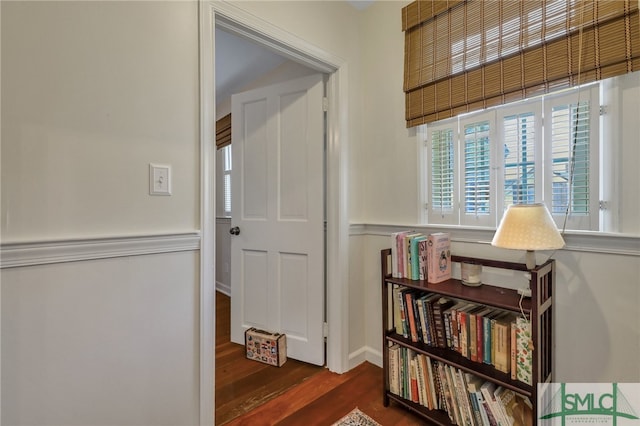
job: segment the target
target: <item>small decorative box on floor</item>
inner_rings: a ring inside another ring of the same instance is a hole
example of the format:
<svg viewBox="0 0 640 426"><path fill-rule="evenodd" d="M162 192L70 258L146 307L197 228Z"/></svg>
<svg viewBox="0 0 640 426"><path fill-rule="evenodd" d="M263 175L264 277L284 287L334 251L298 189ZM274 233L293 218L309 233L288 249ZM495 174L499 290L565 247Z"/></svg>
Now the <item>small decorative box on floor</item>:
<svg viewBox="0 0 640 426"><path fill-rule="evenodd" d="M271 365L280 367L287 361L286 353L286 334L274 333L257 329L252 327L245 331L245 338L246 358L262 362Z"/></svg>

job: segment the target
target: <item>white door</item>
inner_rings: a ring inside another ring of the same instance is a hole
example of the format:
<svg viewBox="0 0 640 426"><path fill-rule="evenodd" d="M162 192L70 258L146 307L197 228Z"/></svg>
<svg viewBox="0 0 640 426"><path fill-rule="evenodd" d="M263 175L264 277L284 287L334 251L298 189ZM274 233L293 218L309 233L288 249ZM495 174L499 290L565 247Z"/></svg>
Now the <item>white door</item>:
<svg viewBox="0 0 640 426"><path fill-rule="evenodd" d="M231 236L231 341L244 344L244 330L253 327L286 334L287 357L319 365L324 365L323 319L324 315L324 159L323 77L318 74L232 96L232 230L239 230L239 234Z"/></svg>

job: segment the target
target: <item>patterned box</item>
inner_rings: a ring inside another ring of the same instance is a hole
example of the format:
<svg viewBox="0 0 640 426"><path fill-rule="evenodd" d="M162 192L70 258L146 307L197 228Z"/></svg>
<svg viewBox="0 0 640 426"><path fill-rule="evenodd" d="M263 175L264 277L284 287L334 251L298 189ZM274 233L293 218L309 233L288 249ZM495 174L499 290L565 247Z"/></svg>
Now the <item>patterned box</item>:
<svg viewBox="0 0 640 426"><path fill-rule="evenodd" d="M245 340L246 358L262 362L271 365L280 367L287 361L286 351L286 334L274 333L257 329L252 327L245 331Z"/></svg>

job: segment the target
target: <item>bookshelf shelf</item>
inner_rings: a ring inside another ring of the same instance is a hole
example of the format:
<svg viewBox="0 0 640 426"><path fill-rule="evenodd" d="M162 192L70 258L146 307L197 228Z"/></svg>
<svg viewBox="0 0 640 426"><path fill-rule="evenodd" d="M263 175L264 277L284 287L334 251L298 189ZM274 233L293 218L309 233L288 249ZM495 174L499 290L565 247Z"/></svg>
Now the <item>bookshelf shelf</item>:
<svg viewBox="0 0 640 426"><path fill-rule="evenodd" d="M521 298L517 291L487 284L476 287L465 286L458 279L452 279L439 283L430 283L426 281L392 277L390 266L391 249L381 250L383 333L383 402L386 407L391 401L417 413L431 423L441 425L455 424L444 409L431 409L391 391L390 376L390 348L398 346L415 354L423 354L430 362L439 363L454 371L459 371L461 376L467 373L527 398L532 405L530 424L536 424L537 383L552 381L552 319L553 289L555 278L555 261L550 260L530 271L523 264L487 259L456 256L451 256L452 262L471 262L492 268L505 269L530 273L529 285L532 292L531 298ZM422 296L427 297L432 294L456 301L462 301L506 312L523 313L530 319L533 350L531 356L531 373L532 383L528 384L518 380L509 372L502 372L489 363L474 361L453 349L423 342L420 337L418 341L398 332L394 309L394 290L399 288L413 291ZM454 383L452 391L462 398L469 397L466 388L461 394ZM477 416L471 424L485 425L477 422Z"/></svg>

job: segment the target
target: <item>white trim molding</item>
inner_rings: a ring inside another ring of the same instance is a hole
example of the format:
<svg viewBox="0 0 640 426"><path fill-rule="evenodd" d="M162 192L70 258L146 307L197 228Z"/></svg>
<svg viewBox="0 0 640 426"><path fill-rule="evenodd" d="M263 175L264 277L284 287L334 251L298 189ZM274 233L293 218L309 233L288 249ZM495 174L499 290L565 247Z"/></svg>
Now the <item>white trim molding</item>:
<svg viewBox="0 0 640 426"><path fill-rule="evenodd" d="M296 62L329 75L327 83L327 95L329 99L329 109L327 119L327 162L325 171L327 186L327 243L326 300L329 335L327 339L326 365L330 371L341 373L349 370L348 339L348 288L345 284L348 280L348 161L348 93L347 62L341 58L314 45L240 8L231 2L217 1L209 1L213 11L215 24L226 31L248 38ZM209 92L202 95L209 96Z"/></svg>
<svg viewBox="0 0 640 426"><path fill-rule="evenodd" d="M216 205L215 200L216 171L215 150L215 66L214 62L215 52L215 14L211 2L199 1L198 6L199 23L198 27L199 49L198 55L199 63L200 125L200 227L202 234L200 257L200 310L199 393L199 422L201 426L215 424L215 419L215 323L215 249L216 242L215 218Z"/></svg>
<svg viewBox="0 0 640 426"><path fill-rule="evenodd" d="M95 238L53 241L9 243L0 245L0 268L7 268L90 260L120 257L196 250L200 250L200 236L198 232L177 234Z"/></svg>

